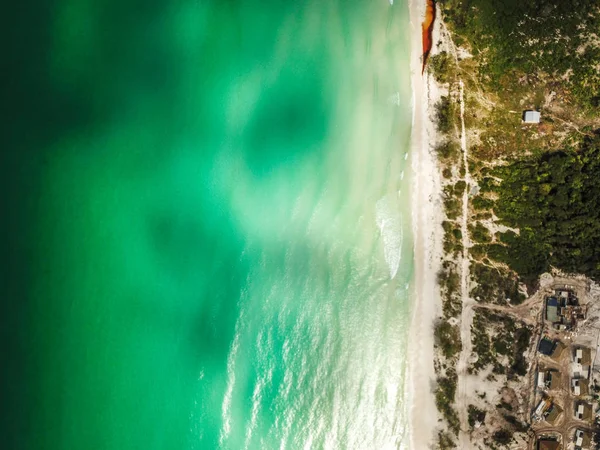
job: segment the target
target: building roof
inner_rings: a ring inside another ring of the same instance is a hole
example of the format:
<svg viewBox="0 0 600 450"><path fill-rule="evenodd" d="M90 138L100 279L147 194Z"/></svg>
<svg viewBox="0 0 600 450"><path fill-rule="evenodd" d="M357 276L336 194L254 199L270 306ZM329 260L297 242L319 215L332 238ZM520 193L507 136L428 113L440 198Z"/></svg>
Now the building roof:
<svg viewBox="0 0 600 450"><path fill-rule="evenodd" d="M555 323L561 321L558 315L558 311L559 305L557 297L548 297L546 301L546 320L551 321L549 322Z"/></svg>
<svg viewBox="0 0 600 450"><path fill-rule="evenodd" d="M561 373L556 371L550 371L549 374L550 384L550 388L551 390L555 390L560 389L561 385L561 381L562 377L561 378Z"/></svg>
<svg viewBox="0 0 600 450"><path fill-rule="evenodd" d="M543 371L539 371L538 373L537 380L537 387L540 388L544 388L545 386L545 374Z"/></svg>
<svg viewBox="0 0 600 450"><path fill-rule="evenodd" d="M560 320L558 314L558 307L556 306L552 306L548 305L546 309L546 318L549 322L554 323L559 322Z"/></svg>
<svg viewBox="0 0 600 450"><path fill-rule="evenodd" d="M582 396L589 395L589 380L585 379L581 379L579 383L580 385L581 394Z"/></svg>
<svg viewBox="0 0 600 450"><path fill-rule="evenodd" d="M538 450L559 450L561 447L559 442L545 439L546 440L539 440L538 443Z"/></svg>
<svg viewBox="0 0 600 450"><path fill-rule="evenodd" d="M552 359L556 360L560 359L561 356L566 347L562 342L558 341L556 341L554 348L551 355Z"/></svg>
<svg viewBox="0 0 600 450"><path fill-rule="evenodd" d="M552 403L547 399L542 399L539 403L535 410L534 415L540 417L551 407Z"/></svg>
<svg viewBox="0 0 600 450"><path fill-rule="evenodd" d="M584 348L578 348L575 353L575 361L583 366L589 366L591 363L591 350L588 348L582 347Z"/></svg>
<svg viewBox="0 0 600 450"><path fill-rule="evenodd" d="M583 430L577 429L575 433L575 445L579 447L585 448L589 448L589 447L591 443L591 434L588 432Z"/></svg>
<svg viewBox="0 0 600 450"><path fill-rule="evenodd" d="M589 381L586 379L573 379L572 382L572 386L574 395L579 396L585 396L589 395Z"/></svg>
<svg viewBox="0 0 600 450"><path fill-rule="evenodd" d="M554 349L555 343L549 339L545 337L540 340L538 348L538 351L543 354L548 356L552 355L552 353Z"/></svg>
<svg viewBox="0 0 600 450"><path fill-rule="evenodd" d="M592 416L592 410L591 405L585 402L580 402L575 405L575 417L581 420L587 421L591 420Z"/></svg>
<svg viewBox="0 0 600 450"><path fill-rule="evenodd" d="M549 423L554 425L558 418L559 418L563 411L561 407L555 403L554 402L550 408L549 408L547 416L546 415L545 420Z"/></svg>
<svg viewBox="0 0 600 450"><path fill-rule="evenodd" d="M540 112L531 110L528 110L523 112L523 121L527 123L538 123L540 122L541 114Z"/></svg>
<svg viewBox="0 0 600 450"><path fill-rule="evenodd" d="M562 447L560 447L560 443L556 441L547 439L541 439L543 440L538 440L538 450L558 450Z"/></svg>

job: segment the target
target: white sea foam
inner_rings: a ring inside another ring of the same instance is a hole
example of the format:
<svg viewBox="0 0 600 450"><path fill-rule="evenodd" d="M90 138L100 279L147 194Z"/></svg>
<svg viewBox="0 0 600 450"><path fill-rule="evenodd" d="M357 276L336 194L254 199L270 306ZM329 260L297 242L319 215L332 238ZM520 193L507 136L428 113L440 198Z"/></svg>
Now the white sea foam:
<svg viewBox="0 0 600 450"><path fill-rule="evenodd" d="M381 233L384 249L384 257L390 272L390 278L394 278L399 268L401 256L403 236L402 223L402 216L398 208L389 197L385 196L376 203L376 220Z"/></svg>
<svg viewBox="0 0 600 450"><path fill-rule="evenodd" d="M240 311L240 315L237 322L235 336L228 356L227 367L227 381L226 390L222 404L222 421L223 421L219 439L220 444L222 447L231 430L231 405L234 387L236 382L235 365L237 355L240 341L240 333L241 323L244 317L243 311Z"/></svg>

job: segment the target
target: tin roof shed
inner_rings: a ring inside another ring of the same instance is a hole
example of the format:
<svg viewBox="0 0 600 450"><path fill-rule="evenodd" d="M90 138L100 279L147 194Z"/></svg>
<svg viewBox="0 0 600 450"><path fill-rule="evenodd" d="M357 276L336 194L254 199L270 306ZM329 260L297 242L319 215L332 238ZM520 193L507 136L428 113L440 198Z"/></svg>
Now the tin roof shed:
<svg viewBox="0 0 600 450"><path fill-rule="evenodd" d="M523 122L528 123L540 123L541 115L542 114L538 111L528 110L523 112Z"/></svg>

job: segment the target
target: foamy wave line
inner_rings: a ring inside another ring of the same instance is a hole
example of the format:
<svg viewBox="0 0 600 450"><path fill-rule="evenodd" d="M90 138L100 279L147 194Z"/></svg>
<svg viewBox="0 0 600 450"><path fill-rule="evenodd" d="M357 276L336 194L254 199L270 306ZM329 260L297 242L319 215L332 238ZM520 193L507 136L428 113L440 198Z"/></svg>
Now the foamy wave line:
<svg viewBox="0 0 600 450"><path fill-rule="evenodd" d="M231 430L231 406L233 391L236 382L235 369L235 362L238 351L241 331L240 332L241 325L240 324L244 316L243 311L240 311L240 315L236 324L235 336L228 356L227 367L227 380L226 391L223 399L222 408L222 416L223 424L220 432L219 441L220 447L223 447L224 442L228 437Z"/></svg>
<svg viewBox="0 0 600 450"><path fill-rule="evenodd" d="M390 205L391 200L387 197L384 197L376 203L376 220L382 236L384 248L384 258L388 266L390 273L390 278L393 279L396 275L399 268L402 255L403 229L403 219L401 214L394 205Z"/></svg>
<svg viewBox="0 0 600 450"><path fill-rule="evenodd" d="M259 362L260 372L265 374L257 379L253 392L252 399L252 408L250 422L246 430L244 449L246 450L250 448L251 440L258 421L263 395L264 389L268 387L272 382L272 377L274 370L273 361L269 358L274 352L274 346L272 334L272 329L260 332L257 338L257 349L259 357Z"/></svg>

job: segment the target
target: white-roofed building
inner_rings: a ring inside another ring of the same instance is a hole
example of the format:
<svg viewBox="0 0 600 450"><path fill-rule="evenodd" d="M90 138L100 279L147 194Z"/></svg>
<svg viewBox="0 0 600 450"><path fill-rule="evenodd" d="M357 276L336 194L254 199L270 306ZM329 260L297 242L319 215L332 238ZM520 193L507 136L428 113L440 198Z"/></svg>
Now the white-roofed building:
<svg viewBox="0 0 600 450"><path fill-rule="evenodd" d="M540 111L528 110L523 112L523 122L526 123L540 123L541 115Z"/></svg>

